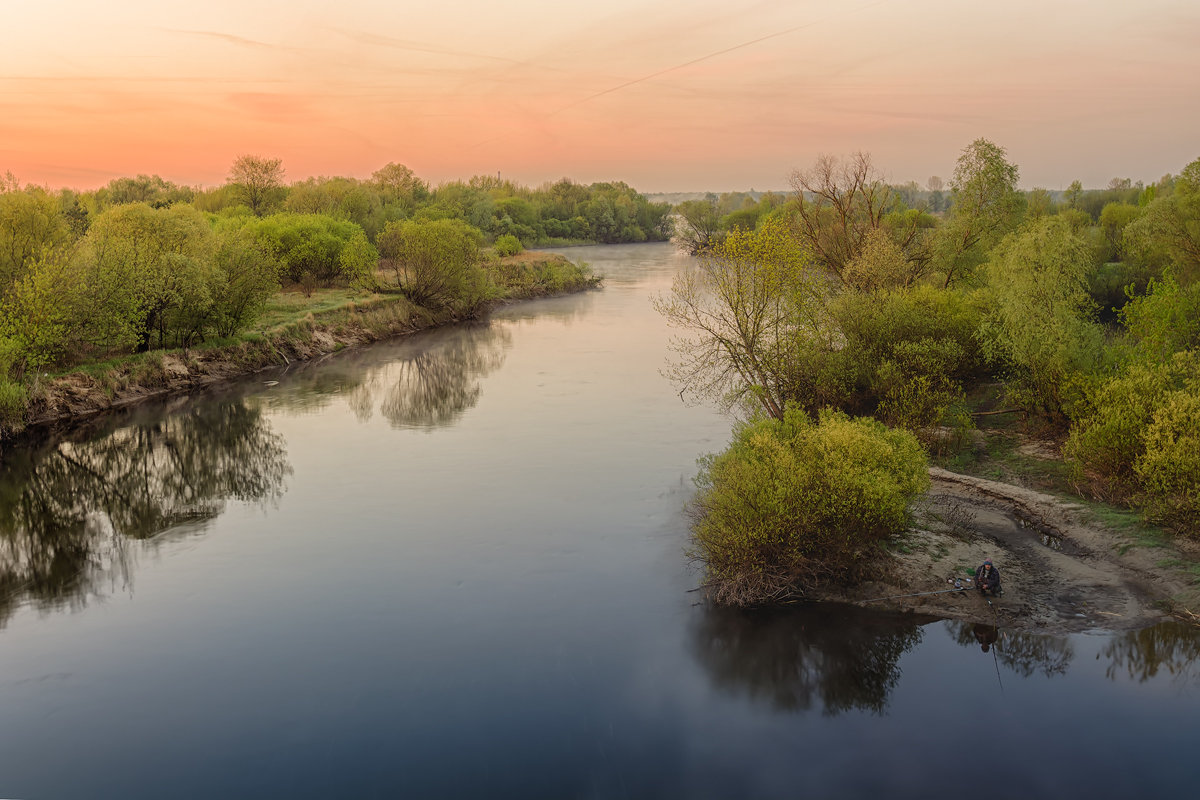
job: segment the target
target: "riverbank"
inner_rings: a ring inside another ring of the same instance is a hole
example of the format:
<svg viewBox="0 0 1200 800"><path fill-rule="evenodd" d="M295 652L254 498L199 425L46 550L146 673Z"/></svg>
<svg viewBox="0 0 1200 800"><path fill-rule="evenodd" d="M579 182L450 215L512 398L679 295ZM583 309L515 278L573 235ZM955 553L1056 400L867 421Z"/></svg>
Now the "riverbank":
<svg viewBox="0 0 1200 800"><path fill-rule="evenodd" d="M272 367L323 357L347 349L464 320L452 310L437 311L415 305L398 294L366 294L336 307L309 313L299 320L254 332L236 341L183 349L165 350L127 356L100 363L84 364L70 372L41 380L30 390L22 424L0 424L0 442L6 441L22 430L65 424L153 399L189 394ZM496 273L503 294L482 310L484 314L497 305L582 291L599 285L602 279L565 259L546 258L544 254L528 253L505 261L503 270Z"/></svg>
<svg viewBox="0 0 1200 800"><path fill-rule="evenodd" d="M1200 543L1181 537L1171 537L1094 506L1012 484L935 468L930 470L933 485L918 511L916 526L895 542L892 554L875 568L876 578L823 591L820 598L1018 629L1054 633L1090 630L1128 630L1144 627L1173 614L1190 620L1200 604ZM1005 593L990 604L975 591L951 592L953 578L967 578L985 558L991 558L1001 571Z"/></svg>

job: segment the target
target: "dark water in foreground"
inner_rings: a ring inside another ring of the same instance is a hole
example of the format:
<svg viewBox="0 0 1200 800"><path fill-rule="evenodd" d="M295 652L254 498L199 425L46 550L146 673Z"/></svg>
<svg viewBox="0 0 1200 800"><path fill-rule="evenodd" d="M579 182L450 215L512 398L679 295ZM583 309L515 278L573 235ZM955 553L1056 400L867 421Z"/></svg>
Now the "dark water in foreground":
<svg viewBox="0 0 1200 800"><path fill-rule="evenodd" d="M1134 633L1041 637L1007 631L984 653L991 630L835 607L804 607L768 614L732 613L696 605L683 513L698 455L724 446L731 423L708 408L687 408L659 373L668 336L646 298L665 289L681 258L665 245L571 250L610 276L603 291L506 308L485 325L435 332L266 376L212 396L151 408L9 455L0 474L0 796L21 798L406 797L915 797L977 793L980 773L994 774L999 797L1187 797L1195 793L1200 705L1200 637L1169 623Z"/></svg>

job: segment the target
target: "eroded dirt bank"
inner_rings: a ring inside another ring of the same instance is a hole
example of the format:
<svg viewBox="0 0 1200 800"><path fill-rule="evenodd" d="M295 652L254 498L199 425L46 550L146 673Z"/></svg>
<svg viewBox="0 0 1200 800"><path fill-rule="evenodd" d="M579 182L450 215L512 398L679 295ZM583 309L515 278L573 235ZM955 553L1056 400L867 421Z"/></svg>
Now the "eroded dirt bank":
<svg viewBox="0 0 1200 800"><path fill-rule="evenodd" d="M449 312L438 313L414 305L399 296L384 297L337 310L258 339L221 347L186 349L151 354L142 361L121 363L100 376L83 370L48 380L35 387L27 407L23 430L63 425L151 399L190 394L270 367L320 358L342 350L463 320ZM599 279L589 279L559 292L534 286L521 289L512 297L496 301L493 306L584 291L599 285ZM13 434L21 432L0 426L0 454Z"/></svg>
<svg viewBox="0 0 1200 800"><path fill-rule="evenodd" d="M65 424L151 399L192 393L270 367L321 357L341 350L455 321L452 315L438 315L397 298L354 307L251 341L220 347L151 353L144 361L122 363L101 375L78 371L46 381L33 391L27 410L25 428ZM0 431L4 438L12 431Z"/></svg>
<svg viewBox="0 0 1200 800"><path fill-rule="evenodd" d="M1197 608L1200 592L1185 566L1200 561L1200 545L1184 540L1148 546L1095 520L1087 508L1043 493L1000 482L934 469L930 469L933 485L919 519L924 523L910 534L889 566L879 570L877 578L823 594L825 598L1022 629L1055 632L1142 627L1166 616L1175 608ZM1005 594L990 605L974 590L880 600L874 598L951 589L950 579L976 567L986 557L991 557L1001 571Z"/></svg>

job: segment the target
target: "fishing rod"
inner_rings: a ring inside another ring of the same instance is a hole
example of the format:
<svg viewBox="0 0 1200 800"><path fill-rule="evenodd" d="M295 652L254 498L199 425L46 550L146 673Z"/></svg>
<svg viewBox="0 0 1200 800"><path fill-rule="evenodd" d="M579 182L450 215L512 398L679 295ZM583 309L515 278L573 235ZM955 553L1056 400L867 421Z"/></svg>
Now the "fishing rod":
<svg viewBox="0 0 1200 800"><path fill-rule="evenodd" d="M954 583L954 588L926 592L896 595L875 598L859 601L864 603L875 602L885 600L905 598L935 595L945 593L959 592L966 591L971 585L971 579L967 578L963 584L963 579L955 579L952 581L947 581Z"/></svg>
<svg viewBox="0 0 1200 800"><path fill-rule="evenodd" d="M997 649L998 641L991 646L997 679L1000 687L1001 695L1005 694L998 664ZM994 612L994 628L997 632L997 639L999 639L998 614L991 599L984 597L985 600Z"/></svg>

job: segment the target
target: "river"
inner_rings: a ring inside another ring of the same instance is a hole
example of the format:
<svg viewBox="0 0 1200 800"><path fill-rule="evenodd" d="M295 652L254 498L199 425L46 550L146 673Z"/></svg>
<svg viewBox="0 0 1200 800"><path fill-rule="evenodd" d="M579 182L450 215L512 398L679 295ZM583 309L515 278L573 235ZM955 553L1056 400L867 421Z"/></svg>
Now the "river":
<svg viewBox="0 0 1200 800"><path fill-rule="evenodd" d="M6 455L0 480L0 796L9 798L424 797L888 797L974 794L991 780L1002 797L1188 796L1200 777L1194 737L1200 709L1200 636L1170 622L1136 632L1042 636L967 625L828 605L748 614L708 608L693 591L699 576L688 562L686 505L699 456L725 446L732 422L711 407L686 405L662 374L670 334L650 303L685 259L666 244L571 249L608 277L602 290L503 307L484 323L433 331L258 375L205 396L143 406L57 436L38 436Z"/></svg>

